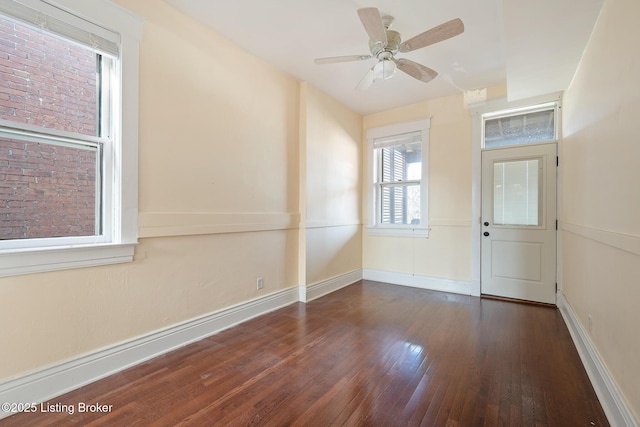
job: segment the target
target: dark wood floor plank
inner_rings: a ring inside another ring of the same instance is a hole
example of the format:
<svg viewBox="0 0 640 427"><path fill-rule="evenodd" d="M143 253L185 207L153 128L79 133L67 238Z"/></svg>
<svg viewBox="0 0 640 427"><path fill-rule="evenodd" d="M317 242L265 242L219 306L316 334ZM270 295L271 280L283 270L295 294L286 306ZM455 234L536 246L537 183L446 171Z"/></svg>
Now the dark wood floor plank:
<svg viewBox="0 0 640 427"><path fill-rule="evenodd" d="M607 426L608 424L558 310L544 306L527 305L362 281L306 304L297 303L252 320L49 401L76 407L81 402L113 405L110 413L50 413L18 414L0 421L0 426L136 425L173 426L383 426L412 425L456 427L479 426Z"/></svg>

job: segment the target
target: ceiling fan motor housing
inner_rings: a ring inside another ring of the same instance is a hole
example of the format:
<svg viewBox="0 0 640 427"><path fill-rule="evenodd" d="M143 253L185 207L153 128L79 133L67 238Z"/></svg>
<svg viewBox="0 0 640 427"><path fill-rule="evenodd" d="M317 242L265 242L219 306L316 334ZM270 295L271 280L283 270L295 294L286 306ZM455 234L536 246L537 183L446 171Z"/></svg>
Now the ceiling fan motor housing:
<svg viewBox="0 0 640 427"><path fill-rule="evenodd" d="M397 53L401 42L401 37L399 33L395 31L391 30L386 30L387 42L385 46L380 43L369 41L369 46L372 56L376 57L380 59L387 59ZM389 52L383 56L388 58L381 58L380 55L384 52Z"/></svg>

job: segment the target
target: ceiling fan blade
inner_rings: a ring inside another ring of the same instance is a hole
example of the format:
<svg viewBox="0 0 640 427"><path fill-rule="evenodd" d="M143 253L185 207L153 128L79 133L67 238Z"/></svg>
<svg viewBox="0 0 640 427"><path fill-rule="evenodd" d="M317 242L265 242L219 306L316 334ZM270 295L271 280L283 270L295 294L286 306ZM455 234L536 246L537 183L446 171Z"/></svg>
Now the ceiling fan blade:
<svg viewBox="0 0 640 427"><path fill-rule="evenodd" d="M386 30L382 20L382 18L377 8L373 7L363 8L357 10L360 19L371 40L375 43L379 43L386 47L387 39Z"/></svg>
<svg viewBox="0 0 640 427"><path fill-rule="evenodd" d="M355 90L362 91L367 89L373 84L375 79L374 76L374 72L372 67L365 75L358 84L355 89Z"/></svg>
<svg viewBox="0 0 640 427"><path fill-rule="evenodd" d="M404 53L419 49L445 40L460 34L464 31L464 24L458 17L424 32L402 43L399 48L399 51Z"/></svg>
<svg viewBox="0 0 640 427"><path fill-rule="evenodd" d="M410 60L402 58L396 61L396 64L399 70L409 75L414 78L426 83L430 81L435 78L438 74L436 71L425 66Z"/></svg>
<svg viewBox="0 0 640 427"><path fill-rule="evenodd" d="M327 64L345 62L353 61L357 61L369 59L373 57L370 55L351 55L347 56L338 56L334 57L318 58L313 61L317 64Z"/></svg>

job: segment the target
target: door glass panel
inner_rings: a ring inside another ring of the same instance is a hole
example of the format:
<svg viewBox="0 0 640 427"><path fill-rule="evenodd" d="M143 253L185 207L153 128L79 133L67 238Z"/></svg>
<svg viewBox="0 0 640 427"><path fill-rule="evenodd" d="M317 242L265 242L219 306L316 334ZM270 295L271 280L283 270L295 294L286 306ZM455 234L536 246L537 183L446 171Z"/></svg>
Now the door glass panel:
<svg viewBox="0 0 640 427"><path fill-rule="evenodd" d="M498 162L494 162L493 207L493 223L497 225L541 226L540 212L541 204L540 177L541 159L530 159L528 160L521 160Z"/></svg>

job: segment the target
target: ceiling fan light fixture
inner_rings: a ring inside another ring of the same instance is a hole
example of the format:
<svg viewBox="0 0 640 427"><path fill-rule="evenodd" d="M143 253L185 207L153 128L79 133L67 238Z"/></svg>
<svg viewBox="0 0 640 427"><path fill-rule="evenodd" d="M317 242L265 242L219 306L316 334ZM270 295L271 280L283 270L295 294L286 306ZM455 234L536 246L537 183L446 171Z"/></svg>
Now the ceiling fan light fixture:
<svg viewBox="0 0 640 427"><path fill-rule="evenodd" d="M385 80L390 78L396 73L397 67L394 61L390 59L383 59L378 62L373 68L374 76L374 80Z"/></svg>

